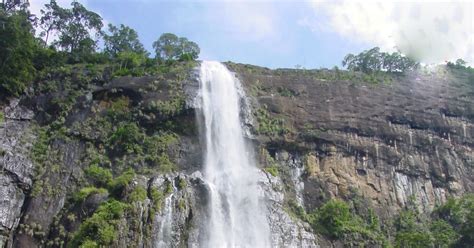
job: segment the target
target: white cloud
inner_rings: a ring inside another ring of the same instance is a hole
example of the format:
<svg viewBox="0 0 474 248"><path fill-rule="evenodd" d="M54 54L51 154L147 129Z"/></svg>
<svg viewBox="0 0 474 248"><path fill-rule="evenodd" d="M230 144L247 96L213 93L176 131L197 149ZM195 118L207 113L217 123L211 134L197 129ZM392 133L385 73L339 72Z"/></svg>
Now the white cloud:
<svg viewBox="0 0 474 248"><path fill-rule="evenodd" d="M224 29L234 36L233 38L244 41L259 41L271 38L276 35L276 22L277 18L272 5L267 3L258 2L242 1L225 0L217 3L220 8L212 8L213 13L209 13L213 18L215 25Z"/></svg>
<svg viewBox="0 0 474 248"><path fill-rule="evenodd" d="M473 14L474 3L470 1L446 2L411 1L385 1L381 2L369 1L355 1L343 0L331 2L312 1L310 5L315 16L303 18L299 23L315 30L336 32L349 39L380 47L385 50L393 50L398 49L404 53L415 57L426 63L433 63L460 58L467 60L474 64L474 19ZM323 16L325 18L317 18Z"/></svg>

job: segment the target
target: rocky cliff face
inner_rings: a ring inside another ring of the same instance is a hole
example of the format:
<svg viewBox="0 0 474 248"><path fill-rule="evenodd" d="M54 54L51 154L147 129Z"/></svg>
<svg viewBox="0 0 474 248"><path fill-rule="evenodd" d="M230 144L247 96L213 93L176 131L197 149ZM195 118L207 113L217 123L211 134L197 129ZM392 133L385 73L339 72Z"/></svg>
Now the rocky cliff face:
<svg viewBox="0 0 474 248"><path fill-rule="evenodd" d="M338 79L337 75L331 78L337 72L323 71L272 70L229 64L254 95L256 108L265 108L272 118L280 118L289 130L285 136L276 136L262 142L263 146L273 154L278 162L304 171L300 179L304 185L300 189L305 207L312 208L321 204L321 199L332 198L350 198L354 191L370 201L380 215L389 217L406 205L412 199L422 212L428 212L451 196L458 196L474 190L474 155L473 151L474 89L466 74L454 74L442 67L432 71L412 73L404 76L395 76L377 84L364 83L362 79L357 81Z"/></svg>
<svg viewBox="0 0 474 248"><path fill-rule="evenodd" d="M157 76L108 78L106 71L96 74L79 70L54 74L42 81L50 84L2 107L6 119L0 124L0 163L2 167L0 193L0 245L7 247L59 247L83 244L119 247L197 247L206 234L201 226L208 213L206 209L208 190L202 178L202 145L197 124L200 117L193 104L198 88L196 65L187 65ZM294 212L295 207L311 212L329 199L360 200L373 208L382 221L388 220L407 204L414 202L421 212L427 213L450 197L474 191L474 125L474 85L465 74L442 69L436 71L389 77L376 84L365 83L363 77L348 77L344 72L332 71L272 70L258 67L228 63L245 87L251 112L248 116L249 142L253 142L259 166L260 184L268 201L269 215L274 247L322 247L343 245L318 234Z"/></svg>

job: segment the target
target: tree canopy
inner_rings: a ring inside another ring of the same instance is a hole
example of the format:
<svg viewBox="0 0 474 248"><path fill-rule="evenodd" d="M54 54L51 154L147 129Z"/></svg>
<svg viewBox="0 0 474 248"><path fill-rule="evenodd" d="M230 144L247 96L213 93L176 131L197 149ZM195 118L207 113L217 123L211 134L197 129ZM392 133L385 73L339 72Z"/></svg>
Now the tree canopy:
<svg viewBox="0 0 474 248"><path fill-rule="evenodd" d="M40 10L41 15L38 25L41 30L39 34L44 40L45 45L47 45L50 37L51 33L57 32L61 29L65 19L67 18L68 12L66 9L60 7L55 0L51 0L50 3L45 4L44 8Z"/></svg>
<svg viewBox="0 0 474 248"><path fill-rule="evenodd" d="M200 52L199 46L194 42L190 41L186 38L177 36L171 33L165 33L160 36L158 40L153 43L153 48L155 49L156 57L157 58L167 61L174 60L192 60L197 59Z"/></svg>
<svg viewBox="0 0 474 248"><path fill-rule="evenodd" d="M103 25L101 17L96 13L88 10L81 4L77 2L72 2L72 9L67 10L64 18L59 20L59 37L56 44L62 49L76 55L83 54L89 54L95 51L96 45L96 41L93 37L94 34L99 34Z"/></svg>
<svg viewBox="0 0 474 248"><path fill-rule="evenodd" d="M126 52L131 52L139 54L148 54L139 40L137 32L133 29L129 27L122 24L118 27L112 24L108 24L108 33L106 32L103 33L104 45L104 51L112 57L116 57L119 53Z"/></svg>
<svg viewBox="0 0 474 248"><path fill-rule="evenodd" d="M379 47L376 47L369 50L364 51L356 55L352 54L346 55L342 62L343 67L344 65L348 70L355 71L360 71L366 73L371 73L380 71L395 72L404 72L410 70L416 69L420 64L406 56L405 56L398 52L391 53L381 52Z"/></svg>
<svg viewBox="0 0 474 248"><path fill-rule="evenodd" d="M2 92L7 92L13 95L18 95L24 91L31 80L32 81L34 69L32 61L36 47L36 41L33 35L33 28L28 20L29 14L23 11L19 11L8 15L5 11L0 11L0 21L3 25L0 29L0 88Z"/></svg>
<svg viewBox="0 0 474 248"><path fill-rule="evenodd" d="M27 0L6 0L0 3L0 89L4 96L21 94L35 78L36 72L51 67L61 66L67 63L108 63L114 75L141 75L145 73L154 73L165 63L180 60L196 60L200 52L197 44L183 37L179 37L170 33L163 34L152 44L157 54L156 59L148 58L149 54L140 41L137 32L132 28L122 24L118 25L109 24L107 30L103 30L103 21L100 15L88 9L77 1L72 1L70 8L60 6L56 0L51 0L41 9L38 17L29 13ZM98 47L99 39L103 39L103 48Z"/></svg>

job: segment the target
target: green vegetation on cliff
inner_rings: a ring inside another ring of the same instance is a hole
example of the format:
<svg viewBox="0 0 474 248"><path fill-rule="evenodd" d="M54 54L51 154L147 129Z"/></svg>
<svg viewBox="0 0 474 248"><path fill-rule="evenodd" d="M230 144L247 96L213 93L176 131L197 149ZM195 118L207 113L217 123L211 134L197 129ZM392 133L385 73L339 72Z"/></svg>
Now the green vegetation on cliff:
<svg viewBox="0 0 474 248"><path fill-rule="evenodd" d="M0 7L0 22L3 28L0 29L0 87L4 96L19 96L36 80L52 68L67 67L72 64L105 65L111 69L114 76L122 76L129 75L138 76L154 74L162 72L177 61L192 61L198 58L200 50L197 44L185 38L168 33L161 35L153 45L156 52L156 58L148 58L149 54L139 40L137 32L128 26L123 25L117 26L109 23L107 31L102 30L103 26L102 17L96 13L87 9L77 1L73 1L70 8L63 8L54 0L50 0L41 11L41 16L34 16L28 11L28 2L18 1L7 1L5 6ZM103 40L104 45L101 52L98 48L99 40ZM34 37L37 33L40 38ZM90 69L98 66L91 66Z"/></svg>
<svg viewBox="0 0 474 248"><path fill-rule="evenodd" d="M32 33L33 31L32 26L28 20L28 15L24 10L7 14L4 10L0 10L0 23L4 24L0 31L0 65L0 91L16 96L22 94L33 78L35 69L33 65L33 60L38 46Z"/></svg>
<svg viewBox="0 0 474 248"><path fill-rule="evenodd" d="M51 203L60 198L64 199L64 206L59 212L49 211L46 215L56 220L48 227L35 217L23 220L21 233L33 239L38 243L64 247L96 247L113 246L118 237L120 226L126 224L125 216L139 215L138 206L150 198L152 203L149 209L150 216L160 209L166 195L170 193L169 187L163 190L148 186L145 182L137 183L141 175L155 175L176 170L177 150L182 132L189 132L186 122L178 119L185 112L183 81L187 80L199 53L199 46L185 38L177 38L176 42L166 43L165 37L175 37L171 34L162 35L156 47L158 54L152 59L142 45L135 30L124 25L116 26L109 24L107 32L102 30L102 18L76 1L68 8L63 8L51 0L43 9L35 23L26 6L16 6L0 9L0 20L6 28L0 28L0 63L4 65L0 69L0 102L12 96L21 96L31 103L36 115L35 135L36 139L30 154L35 166L33 184L28 199L42 206L58 207ZM123 83L123 76L143 77L146 83L137 84ZM103 40L104 48L99 50L96 36ZM64 185L64 178L75 182ZM172 51L172 56L165 56L164 51ZM47 228L51 228L50 234L43 232Z"/></svg>
<svg viewBox="0 0 474 248"><path fill-rule="evenodd" d="M398 213L392 222L381 223L372 209L368 206L358 205L356 198L347 202L335 199L331 199L318 208L308 213L300 206L291 200L288 204L289 211L297 217L309 223L315 231L331 239L343 241L346 245L367 246L400 247L398 248L411 247L470 247L474 240L474 196L468 194L458 199L451 198L444 204L435 208L432 213L428 215L420 213L416 210L416 206L411 203L404 209ZM365 213L361 212L364 208Z"/></svg>

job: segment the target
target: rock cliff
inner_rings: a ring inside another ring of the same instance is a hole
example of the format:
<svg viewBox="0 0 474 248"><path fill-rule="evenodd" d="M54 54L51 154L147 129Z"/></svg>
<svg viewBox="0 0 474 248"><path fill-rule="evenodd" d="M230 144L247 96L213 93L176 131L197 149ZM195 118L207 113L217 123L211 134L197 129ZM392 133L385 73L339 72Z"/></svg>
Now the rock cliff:
<svg viewBox="0 0 474 248"><path fill-rule="evenodd" d="M96 71L82 68L51 73L40 80L27 96L11 100L0 108L6 117L0 123L0 163L2 167L0 193L0 247L53 247L106 244L115 247L196 247L205 236L201 224L207 213L206 209L208 190L202 178L202 141L199 136L198 123L202 117L193 104L199 87L196 64L185 64L155 76L110 78L106 69ZM421 213L428 213L451 197L458 197L474 191L474 84L466 73L443 68L404 75L390 75L369 83L362 75L350 75L345 71L270 69L227 62L228 67L240 79L247 93L250 112L247 117L248 141L253 143L259 166L260 184L268 201L269 219L276 247L313 247L341 246L345 244L318 233L296 210L308 212L318 208L330 199L357 200L373 209L382 222L387 222L409 204L414 204Z"/></svg>

